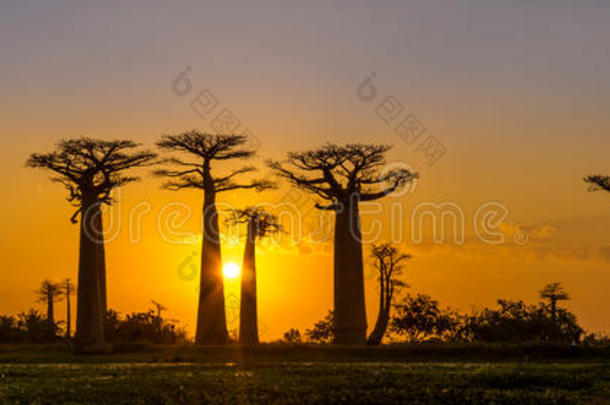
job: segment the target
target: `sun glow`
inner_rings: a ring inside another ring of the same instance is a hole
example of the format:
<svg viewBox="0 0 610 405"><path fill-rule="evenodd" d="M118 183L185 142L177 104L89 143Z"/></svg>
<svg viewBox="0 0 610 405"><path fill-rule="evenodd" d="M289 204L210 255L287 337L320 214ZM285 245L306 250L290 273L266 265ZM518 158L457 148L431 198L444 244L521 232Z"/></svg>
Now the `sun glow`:
<svg viewBox="0 0 610 405"><path fill-rule="evenodd" d="M223 273L226 278L232 279L238 277L240 273L240 268L238 264L234 262L227 262L223 267Z"/></svg>

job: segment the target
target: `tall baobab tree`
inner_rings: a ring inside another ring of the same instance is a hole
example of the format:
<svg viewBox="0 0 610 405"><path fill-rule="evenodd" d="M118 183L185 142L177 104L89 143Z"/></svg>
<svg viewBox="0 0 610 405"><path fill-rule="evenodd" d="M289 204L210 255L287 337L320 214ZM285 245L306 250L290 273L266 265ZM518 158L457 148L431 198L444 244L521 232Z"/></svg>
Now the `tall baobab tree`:
<svg viewBox="0 0 610 405"><path fill-rule="evenodd" d="M66 278L62 283L63 293L66 298L66 338L71 338L71 296L74 294L75 288L73 284L70 279L71 278Z"/></svg>
<svg viewBox="0 0 610 405"><path fill-rule="evenodd" d="M555 323L556 319L557 307L557 302L560 301L569 300L570 298L569 294L567 293L561 285L561 283L555 282L554 283L550 283L544 286L542 290L539 291L540 298L548 300L550 305L551 311L551 318Z"/></svg>
<svg viewBox="0 0 610 405"><path fill-rule="evenodd" d="M189 156L190 160L174 158L167 159L166 163L174 165L175 169L156 170L156 174L170 179L163 187L174 191L192 188L202 190L204 195L203 210L203 227L200 286L195 344L222 344L228 342L224 297L224 288L222 272L221 249L219 238L218 214L216 204L216 198L219 193L241 189L251 189L262 190L270 186L270 182L258 180L243 184L235 183L235 176L256 170L250 166L238 168L223 176L213 176L211 164L215 161L226 161L234 159L244 159L252 157L256 151L244 148L247 138L243 135L213 135L193 130L176 135L163 135L157 146L165 151L181 152Z"/></svg>
<svg viewBox="0 0 610 405"><path fill-rule="evenodd" d="M379 290L379 310L377 319L373 330L367 340L367 345L375 346L380 344L386 332L389 323L391 306L394 294L398 289L406 286L406 284L397 278L402 273L404 262L412 256L400 253L398 249L390 244L386 243L372 246L371 256L374 266L378 272Z"/></svg>
<svg viewBox="0 0 610 405"><path fill-rule="evenodd" d="M61 300L62 296L62 290L61 285L53 282L47 279L43 281L40 288L36 292L39 301L47 304L47 315L46 319L47 327L46 333L47 339L52 340L55 338L56 326L54 318L54 303Z"/></svg>
<svg viewBox="0 0 610 405"><path fill-rule="evenodd" d="M281 162L269 162L269 166L281 176L297 186L315 195L326 202L315 204L316 208L335 212L334 249L334 311L336 319L336 344L366 344L366 318L364 288L362 247L359 212L359 203L379 199L402 187L418 175L405 169L382 173L381 169L385 162L385 153L392 147L387 145L365 144L350 144L343 146L328 144L319 149L302 152L289 152L287 158L288 169Z"/></svg>
<svg viewBox="0 0 610 405"><path fill-rule="evenodd" d="M585 182L590 183L590 190L593 191L602 190L610 192L610 176L596 175L590 175L584 178Z"/></svg>
<svg viewBox="0 0 610 405"><path fill-rule="evenodd" d="M78 208L71 219L74 224L80 214L80 237L75 348L77 352L97 351L104 348L103 326L105 287L105 272L101 205L111 205L113 201L110 195L112 190L140 179L123 174L126 170L152 163L156 155L147 151L136 151L138 144L128 140L117 140L109 141L84 138L63 140L58 143L55 151L43 154L33 154L25 164L30 167L47 169L58 175L51 180L63 184L69 192L68 201Z"/></svg>
<svg viewBox="0 0 610 405"><path fill-rule="evenodd" d="M249 207L242 210L235 210L232 218L227 221L232 224L247 224L247 231L241 277L240 323L239 336L239 343L246 345L254 345L259 343L258 328L257 297L256 268L256 240L264 237L281 230L281 225L279 224L276 216L267 212L263 209L259 207Z"/></svg>

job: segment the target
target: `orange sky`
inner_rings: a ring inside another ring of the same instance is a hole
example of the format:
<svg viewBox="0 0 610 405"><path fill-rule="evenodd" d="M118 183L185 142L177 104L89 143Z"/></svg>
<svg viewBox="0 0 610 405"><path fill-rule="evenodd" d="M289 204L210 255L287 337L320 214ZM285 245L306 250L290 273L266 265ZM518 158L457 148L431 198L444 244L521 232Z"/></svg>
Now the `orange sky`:
<svg viewBox="0 0 610 405"><path fill-rule="evenodd" d="M412 292L428 292L444 304L463 310L491 304L499 297L537 300L537 291L545 282L562 281L573 298L567 304L591 330L610 330L607 288L610 282L610 195L587 192L581 177L592 172L610 174L609 97L607 74L610 64L608 47L610 7L601 3L521 2L493 7L480 0L461 8L447 2L413 3L389 2L372 10L372 4L333 2L291 7L278 3L203 6L193 2L170 7L158 2L140 8L132 4L86 5L65 1L51 7L42 1L0 6L0 85L0 156L2 269L0 273L0 313L16 313L35 305L33 291L44 277L76 279L78 228L68 222L72 212L61 186L49 182L45 173L23 168L29 153L48 151L59 138L81 136L134 139L151 148L161 134L193 128L208 130L215 115L227 107L261 142L256 160L263 176L269 175L262 162L266 158L281 158L285 151L309 148L328 142L381 142L395 145L387 161L408 164L422 174L416 188L408 195L386 198L382 212L363 214L363 229L370 229L381 218L381 242L393 232L403 230L402 247L414 256L404 272ZM198 241L177 244L166 241L158 228L158 217L172 201L192 207L192 217L175 231L197 233L202 196L196 192L173 193L159 189L160 182L143 171L144 181L124 188L114 217L122 220L115 239L107 244L109 306L123 312L146 309L153 298L169 307L168 317L178 319L194 333L197 280L183 281L177 268L199 249ZM332 306L332 252L329 245L284 239L282 244L259 250L259 315L265 331L261 340L277 339L290 327L308 328ZM411 215L417 204L450 202L464 210L465 244L456 244L449 237L436 245L428 222L421 243L413 243ZM447 153L431 167L417 145L408 145L394 133L395 123L411 113L445 146ZM490 201L501 202L508 212L499 227L505 236L504 244L483 244L472 226L476 209ZM264 193L238 192L222 196L221 201L240 207L257 202L279 203L290 188L284 183L279 190ZM199 117L189 104L203 89L209 89L220 103L208 117ZM377 115L376 107L391 94L405 109L390 126ZM373 71L377 97L367 104L356 97L356 87ZM188 65L192 91L183 97L175 95L170 84ZM369 325L373 325L377 302L370 268L366 269ZM141 222L142 238L130 241L129 217L150 207ZM241 262L241 243L223 247L224 259ZM514 231L527 231L529 238L526 244L514 242ZM238 281L226 281L227 294L238 296ZM236 317L229 315L230 329L237 328ZM402 218L392 213L391 206L405 214Z"/></svg>

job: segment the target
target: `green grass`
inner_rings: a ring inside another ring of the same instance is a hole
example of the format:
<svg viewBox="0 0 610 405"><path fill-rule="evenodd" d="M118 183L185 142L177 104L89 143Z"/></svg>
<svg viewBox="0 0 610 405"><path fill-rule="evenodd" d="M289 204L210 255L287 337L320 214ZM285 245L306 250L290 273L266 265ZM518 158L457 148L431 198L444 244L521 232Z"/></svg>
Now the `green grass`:
<svg viewBox="0 0 610 405"><path fill-rule="evenodd" d="M610 403L610 370L602 365L558 364L536 365L448 363L289 363L256 365L250 364L171 364L113 363L108 364L14 364L0 365L0 401L7 403L42 404L53 403L150 404L241 403L385 403L462 404L466 403L529 404Z"/></svg>
<svg viewBox="0 0 610 405"><path fill-rule="evenodd" d="M376 349L361 348L266 346L248 349L233 346L190 348L144 346L119 347L113 355L74 356L68 347L54 346L0 346L0 404L54 404L59 403L114 404L283 403L347 403L480 404L610 404L610 361L598 352L577 354L549 349L534 351L533 361L523 362L523 354L518 347L484 346L437 346L387 347Z"/></svg>

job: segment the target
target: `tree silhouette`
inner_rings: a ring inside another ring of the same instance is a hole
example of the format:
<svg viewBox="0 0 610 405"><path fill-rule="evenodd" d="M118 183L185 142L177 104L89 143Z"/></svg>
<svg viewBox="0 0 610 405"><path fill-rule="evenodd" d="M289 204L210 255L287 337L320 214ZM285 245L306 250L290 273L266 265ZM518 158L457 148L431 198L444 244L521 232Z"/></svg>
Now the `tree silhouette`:
<svg viewBox="0 0 610 405"><path fill-rule="evenodd" d="M54 303L61 300L62 296L62 286L47 279L41 283L41 287L35 292L38 298L38 302L46 303L47 307L46 326L46 338L50 341L54 340L56 333L56 326L54 318Z"/></svg>
<svg viewBox="0 0 610 405"><path fill-rule="evenodd" d="M102 322L106 301L105 265L101 205L111 205L113 201L110 196L112 190L140 179L137 177L127 176L122 173L131 168L150 164L156 155L147 151L133 151L138 145L132 141L124 140L105 141L82 137L77 139L63 140L58 143L55 151L44 154L32 154L26 164L30 167L47 169L57 174L52 180L63 184L69 192L68 201L78 208L71 219L74 224L80 214L80 246L77 300L77 318L75 348L77 352L96 351L103 348L104 342Z"/></svg>
<svg viewBox="0 0 610 405"><path fill-rule="evenodd" d="M66 298L66 338L71 338L71 296L74 294L75 288L73 284L69 278L67 278L62 282L63 293Z"/></svg>
<svg viewBox="0 0 610 405"><path fill-rule="evenodd" d="M378 345L380 344L387 329L390 317L390 311L392 303L392 299L396 290L407 285L396 278L402 273L404 261L412 257L409 255L400 253L397 248L389 244L385 243L380 245L373 245L371 255L374 265L378 272L379 290L379 310L377 320L374 328L367 340L367 345Z"/></svg>
<svg viewBox="0 0 610 405"><path fill-rule="evenodd" d="M247 224L247 232L241 276L240 324L239 335L239 343L247 345L259 344L258 327L257 300L256 265L256 255L255 251L257 239L261 239L272 233L278 232L282 229L276 217L259 207L249 207L242 210L234 210L233 218L229 218L228 222L232 224Z"/></svg>
<svg viewBox="0 0 610 405"><path fill-rule="evenodd" d="M557 302L570 299L569 295L564 289L559 282L553 282L555 283L550 283L544 286L542 290L539 291L540 298L548 300L550 305L551 311L551 317L552 321L556 321L557 317Z"/></svg>
<svg viewBox="0 0 610 405"><path fill-rule="evenodd" d="M170 179L163 187L174 191L191 188L202 190L204 194L203 213L203 228L200 287L195 344L222 344L227 342L228 336L225 311L223 279L221 269L221 255L216 197L218 193L241 189L250 189L263 190L271 184L266 181L255 181L245 184L239 184L234 181L235 176L253 171L254 167L248 166L237 169L222 177L212 176L212 162L251 158L255 152L243 147L247 140L245 135L215 135L203 133L194 130L176 135L164 135L156 146L167 151L181 152L191 156L195 161L175 158L167 159L166 162L178 168L157 170L156 174Z"/></svg>
<svg viewBox="0 0 610 405"><path fill-rule="evenodd" d="M596 175L590 175L584 178L585 182L590 183L590 191L595 191L602 190L610 192L610 176Z"/></svg>
<svg viewBox="0 0 610 405"><path fill-rule="evenodd" d="M364 144L350 144L343 146L329 144L319 149L302 152L288 152L287 169L281 162L268 162L269 166L281 176L296 186L316 195L318 199L325 200L323 204L315 203L316 208L335 212L334 253L334 307L337 329L336 342L340 344L366 344L366 319L361 235L359 215L359 202L377 200L402 187L418 175L404 169L382 173L381 169L385 162L384 154L392 147L386 145Z"/></svg>

